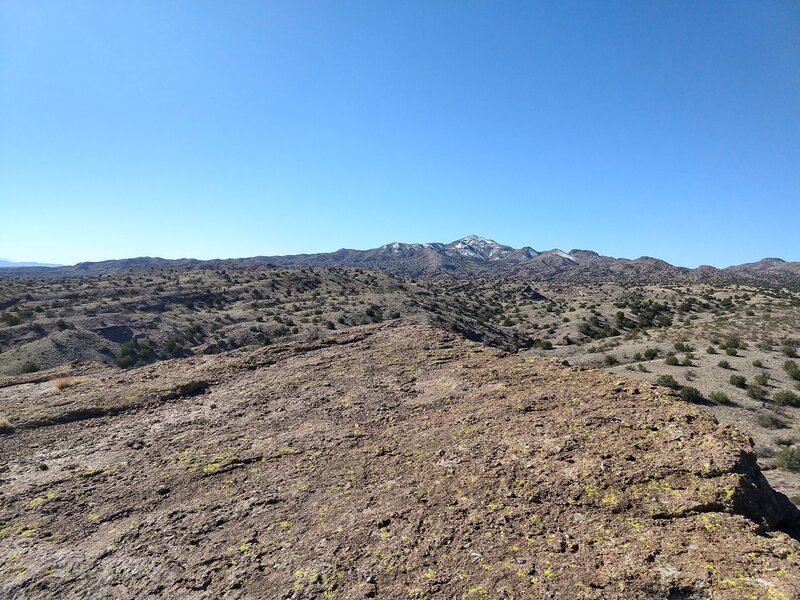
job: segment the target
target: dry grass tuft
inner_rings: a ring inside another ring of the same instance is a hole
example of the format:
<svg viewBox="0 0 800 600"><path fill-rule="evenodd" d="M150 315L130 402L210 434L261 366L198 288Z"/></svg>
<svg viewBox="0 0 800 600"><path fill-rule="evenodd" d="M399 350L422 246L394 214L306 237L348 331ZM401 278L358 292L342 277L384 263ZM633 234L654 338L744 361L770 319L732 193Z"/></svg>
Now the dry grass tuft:
<svg viewBox="0 0 800 600"><path fill-rule="evenodd" d="M7 418L0 416L0 434L5 433L9 433L14 431L14 427Z"/></svg>
<svg viewBox="0 0 800 600"><path fill-rule="evenodd" d="M57 390L61 391L66 388L76 386L82 384L87 380L85 378L75 377L65 377L52 380L53 387Z"/></svg>

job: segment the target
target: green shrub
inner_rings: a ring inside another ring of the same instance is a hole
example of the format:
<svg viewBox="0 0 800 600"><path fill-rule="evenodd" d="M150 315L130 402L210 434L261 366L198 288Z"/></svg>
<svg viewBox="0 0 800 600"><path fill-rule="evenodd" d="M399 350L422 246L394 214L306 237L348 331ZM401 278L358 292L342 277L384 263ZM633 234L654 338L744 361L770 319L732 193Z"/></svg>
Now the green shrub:
<svg viewBox="0 0 800 600"><path fill-rule="evenodd" d="M765 373L760 373L754 377L754 381L758 384L764 386L768 385L770 378L769 374Z"/></svg>
<svg viewBox="0 0 800 600"><path fill-rule="evenodd" d="M756 420L759 425L764 428L769 429L777 430L778 429L784 429L788 427L788 424L783 420L774 415L770 414L759 414Z"/></svg>
<svg viewBox="0 0 800 600"><path fill-rule="evenodd" d="M709 394L709 399L718 404L727 405L731 404L730 399L727 394L721 391L714 391Z"/></svg>
<svg viewBox="0 0 800 600"><path fill-rule="evenodd" d="M679 389L680 385L673 376L669 375L661 375L655 380L657 385L674 389Z"/></svg>
<svg viewBox="0 0 800 600"><path fill-rule="evenodd" d="M755 359L757 360L752 361L752 365L755 367L759 368L763 368L763 363L761 360Z"/></svg>
<svg viewBox="0 0 800 600"><path fill-rule="evenodd" d="M706 353L709 354L716 354L718 353L716 349L712 346L708 346L706 349Z"/></svg>
<svg viewBox="0 0 800 600"><path fill-rule="evenodd" d="M736 387L743 389L747 387L746 380L745 376L739 375L731 375L729 380L730 384Z"/></svg>
<svg viewBox="0 0 800 600"><path fill-rule="evenodd" d="M718 362L718 367L725 369L730 369L731 367L730 363L726 360L722 360Z"/></svg>
<svg viewBox="0 0 800 600"><path fill-rule="evenodd" d="M729 347L725 349L726 355L733 356L737 356L738 353L736 348Z"/></svg>
<svg viewBox="0 0 800 600"><path fill-rule="evenodd" d="M618 364L618 359L612 354L606 354L604 357L604 361L606 365L611 366Z"/></svg>
<svg viewBox="0 0 800 600"><path fill-rule="evenodd" d="M773 395L773 399L777 404L795 407L800 407L800 396L793 391L784 389L778 391Z"/></svg>
<svg viewBox="0 0 800 600"><path fill-rule="evenodd" d="M796 380L800 380L800 368L796 362L792 360L786 360L783 365L783 367L786 372L791 378Z"/></svg>
<svg viewBox="0 0 800 600"><path fill-rule="evenodd" d="M764 400L767 396L767 392L763 388L756 384L751 384L747 386L747 396L755 400Z"/></svg>
<svg viewBox="0 0 800 600"><path fill-rule="evenodd" d="M21 365L20 369L20 373L27 374L37 372L41 370L41 367L35 363L30 361L26 361Z"/></svg>
<svg viewBox="0 0 800 600"><path fill-rule="evenodd" d="M115 359L115 363L121 368L126 368L139 367L153 361L157 358L154 350L149 341L145 339L141 340L135 338L121 345L118 355Z"/></svg>
<svg viewBox="0 0 800 600"><path fill-rule="evenodd" d="M690 352L694 351L694 347L686 343L682 342L676 342L674 345L674 349L679 352Z"/></svg>
<svg viewBox="0 0 800 600"><path fill-rule="evenodd" d="M653 360L654 359L659 355L660 351L656 348L648 348L644 350L644 355L645 359L649 360Z"/></svg>
<svg viewBox="0 0 800 600"><path fill-rule="evenodd" d="M691 386L686 386L681 389L680 394L682 399L688 402L697 402L702 401L703 397L701 393L698 389Z"/></svg>
<svg viewBox="0 0 800 600"><path fill-rule="evenodd" d="M780 450L776 453L777 464L779 468L794 472L800 472L800 447L788 447Z"/></svg>
<svg viewBox="0 0 800 600"><path fill-rule="evenodd" d="M680 363L676 355L672 354L668 354L665 359L665 363L668 365L672 366L676 366L680 364Z"/></svg>

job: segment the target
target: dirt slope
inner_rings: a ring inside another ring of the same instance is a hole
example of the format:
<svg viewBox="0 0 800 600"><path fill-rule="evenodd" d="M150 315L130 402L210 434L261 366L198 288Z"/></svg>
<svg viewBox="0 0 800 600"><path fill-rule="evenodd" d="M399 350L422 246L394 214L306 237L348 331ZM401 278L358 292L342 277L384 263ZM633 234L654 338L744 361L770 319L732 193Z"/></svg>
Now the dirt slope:
<svg viewBox="0 0 800 600"><path fill-rule="evenodd" d="M60 390L40 378L0 388L0 410L16 429L0 437L0 596L19 598L716 598L797 598L800 593L800 543L788 534L798 522L798 510L769 488L756 465L749 439L695 408L661 396L646 384L621 382L616 374L560 367L546 360L508 355L424 326L354 328L324 341L168 361L126 372L99 365L81 367L73 386Z"/></svg>

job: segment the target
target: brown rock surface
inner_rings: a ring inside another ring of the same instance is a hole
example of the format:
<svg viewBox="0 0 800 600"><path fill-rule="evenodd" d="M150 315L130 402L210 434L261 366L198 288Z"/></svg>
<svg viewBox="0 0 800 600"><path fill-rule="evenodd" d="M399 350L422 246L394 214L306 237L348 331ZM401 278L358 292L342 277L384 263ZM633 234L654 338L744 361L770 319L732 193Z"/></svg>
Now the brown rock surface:
<svg viewBox="0 0 800 600"><path fill-rule="evenodd" d="M41 377L0 388L0 411L16 429L0 437L0 596L19 598L195 598L800 598L800 545L796 538L798 510L769 487L757 467L748 438L695 408L609 373L561 367L547 360L510 355L422 326L355 328L322 341L270 347L258 351L174 360L126 372L98 365L76 369L77 384L59 391Z"/></svg>

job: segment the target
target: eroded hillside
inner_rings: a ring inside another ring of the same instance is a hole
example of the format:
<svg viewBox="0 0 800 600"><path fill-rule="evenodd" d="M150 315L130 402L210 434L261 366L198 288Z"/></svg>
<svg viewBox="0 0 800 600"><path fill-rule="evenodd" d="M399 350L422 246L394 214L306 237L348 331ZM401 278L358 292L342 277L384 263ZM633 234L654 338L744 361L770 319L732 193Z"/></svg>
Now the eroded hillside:
<svg viewBox="0 0 800 600"><path fill-rule="evenodd" d="M11 380L0 391L0 411L11 423L0 437L0 591L8 597L394 598L793 598L800 594L800 550L797 508L769 488L756 464L749 438L690 405L661 394L662 389L596 370L564 367L546 359L511 355L426 326L373 325L336 333L324 340L272 345L258 350L170 360L128 371L98 364L78 367L60 382Z"/></svg>

